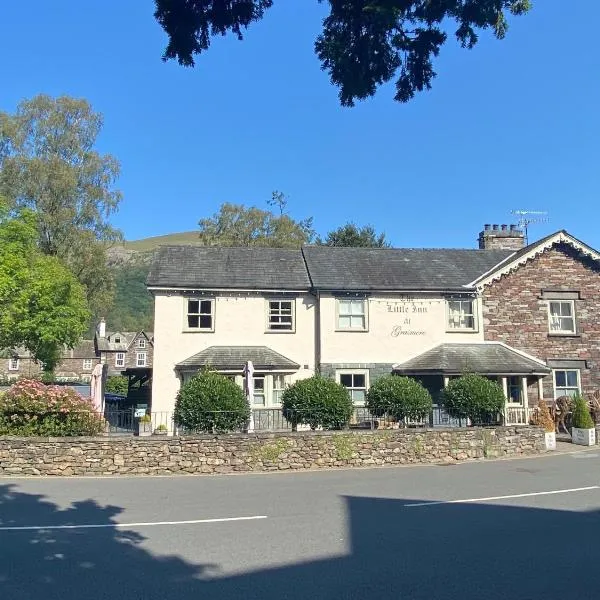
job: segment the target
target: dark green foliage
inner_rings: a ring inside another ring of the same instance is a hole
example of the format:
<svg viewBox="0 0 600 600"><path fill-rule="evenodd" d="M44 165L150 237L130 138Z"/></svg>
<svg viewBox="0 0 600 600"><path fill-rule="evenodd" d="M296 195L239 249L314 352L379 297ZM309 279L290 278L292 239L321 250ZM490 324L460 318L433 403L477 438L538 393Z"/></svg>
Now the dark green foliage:
<svg viewBox="0 0 600 600"><path fill-rule="evenodd" d="M369 389L367 395L367 406L372 413L382 415L386 414L398 420L422 420L430 415L432 408L432 399L430 393L423 387L421 383L411 378L392 375L386 375L376 380Z"/></svg>
<svg viewBox="0 0 600 600"><path fill-rule="evenodd" d="M594 428L594 422L591 416L588 403L581 395L577 394L573 396L572 427L580 429L590 429Z"/></svg>
<svg viewBox="0 0 600 600"><path fill-rule="evenodd" d="M128 391L128 378L124 376L119 375L115 376L111 376L107 378L105 391L109 393L121 395L126 396Z"/></svg>
<svg viewBox="0 0 600 600"><path fill-rule="evenodd" d="M391 245L386 241L384 233L377 234L372 226L368 225L359 228L354 223L348 223L328 233L325 240L319 239L317 244L322 245L342 247L359 247L382 248L388 247Z"/></svg>
<svg viewBox="0 0 600 600"><path fill-rule="evenodd" d="M145 285L150 266L149 264L126 263L128 264L115 265L112 269L115 281L115 299L111 309L106 316L108 325L113 331L151 331L153 324L153 303L152 298Z"/></svg>
<svg viewBox="0 0 600 600"><path fill-rule="evenodd" d="M215 372L209 371L202 371L183 385L177 396L174 414L175 423L189 431L200 432L227 432L237 430L243 427L249 418L250 410L243 391L235 382Z"/></svg>
<svg viewBox="0 0 600 600"><path fill-rule="evenodd" d="M503 39L508 29L507 14L522 15L530 9L531 0L329 0L330 13L323 23L323 30L316 40L315 50L323 69L329 73L332 83L338 87L341 105L351 106L358 100L373 96L379 86L391 80L399 72L396 84L396 101L407 102L418 92L430 88L435 74L432 61L448 38L446 30L454 24L457 41L465 48L472 48L478 40L479 31L491 28L498 39ZM163 59L177 59L181 65L194 66L194 56L208 50L212 36L232 33L242 40L242 31L263 18L265 11L273 5L273 0L238 0L234 2L207 0L200 2L175 2L171 0L156 0L155 17L170 38Z"/></svg>
<svg viewBox="0 0 600 600"><path fill-rule="evenodd" d="M284 417L294 426L301 424L308 424L313 430L320 426L326 429L340 429L348 423L353 410L352 401L347 389L333 380L317 376L295 382L283 392L282 403Z"/></svg>
<svg viewBox="0 0 600 600"><path fill-rule="evenodd" d="M505 397L502 389L498 383L476 374L468 374L459 378L451 380L443 393L443 398L446 409L451 416L457 418L470 418L473 424L494 424L505 403Z"/></svg>
<svg viewBox="0 0 600 600"><path fill-rule="evenodd" d="M0 399L0 435L37 436L53 436L57 437L68 436L97 435L104 429L103 417L95 411L90 400L82 397L69 387L46 385L38 380L24 380L17 381Z"/></svg>

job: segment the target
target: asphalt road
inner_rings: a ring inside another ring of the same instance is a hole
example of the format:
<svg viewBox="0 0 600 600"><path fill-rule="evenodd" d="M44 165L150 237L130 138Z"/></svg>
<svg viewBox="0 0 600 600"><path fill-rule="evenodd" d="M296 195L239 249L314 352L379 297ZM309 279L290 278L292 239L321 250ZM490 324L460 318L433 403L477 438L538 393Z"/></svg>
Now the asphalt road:
<svg viewBox="0 0 600 600"><path fill-rule="evenodd" d="M600 453L593 451L533 459L441 466L212 477L81 479L0 479L0 596L1 600L242 599L360 599L471 600L596 599L600 597Z"/></svg>

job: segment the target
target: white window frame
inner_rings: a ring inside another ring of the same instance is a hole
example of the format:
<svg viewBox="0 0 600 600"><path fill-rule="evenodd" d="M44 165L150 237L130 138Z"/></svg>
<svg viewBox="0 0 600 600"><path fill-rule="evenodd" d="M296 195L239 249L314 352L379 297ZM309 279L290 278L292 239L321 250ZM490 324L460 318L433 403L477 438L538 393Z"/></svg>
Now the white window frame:
<svg viewBox="0 0 600 600"><path fill-rule="evenodd" d="M253 375L254 385L254 391L252 399L252 406L258 408L264 408L268 406L267 402L268 396L268 374L262 372L260 373L256 373ZM256 380L263 380L262 394L258 394L258 396L262 396L263 400L262 404L255 401L257 395L256 390Z"/></svg>
<svg viewBox="0 0 600 600"><path fill-rule="evenodd" d="M581 394L581 373L580 369L572 368L557 368L552 371L554 398L555 399L561 396L568 395ZM575 372L577 379L577 387L567 385L563 386L557 386L556 377L557 372L565 372L565 385L567 382L567 372ZM560 393L560 395L557 391L558 389L563 390L574 390L574 394L570 394Z"/></svg>
<svg viewBox="0 0 600 600"><path fill-rule="evenodd" d="M8 366L8 370L11 371L18 371L20 368L20 359L17 357L12 357L10 358L9 359Z"/></svg>
<svg viewBox="0 0 600 600"><path fill-rule="evenodd" d="M365 406L366 396L369 386L369 370L361 369L341 369L336 371L336 382L342 385L341 378L345 375L357 375L364 376L365 380L365 387L348 387L344 386L349 392L354 406ZM355 391L364 391L365 400L359 401L355 401L352 392Z"/></svg>
<svg viewBox="0 0 600 600"><path fill-rule="evenodd" d="M281 396L288 385L288 376L282 373L273 373L271 376L271 393L270 395L271 399L270 406L281 406ZM277 386L276 384L277 378L281 378ZM277 394L280 394L278 398Z"/></svg>
<svg viewBox="0 0 600 600"><path fill-rule="evenodd" d="M137 348L141 349L145 349L146 347L146 339L142 338L139 338L137 344Z"/></svg>
<svg viewBox="0 0 600 600"><path fill-rule="evenodd" d="M270 333L295 333L295 299L283 298L266 298L265 302L266 318L266 331ZM291 311L291 322L289 327L281 328L272 325L282 324L277 322L277 319L288 315L283 315L281 312L281 303L289 303ZM278 303L280 308L275 311L272 311L271 303ZM276 320L271 321L272 318Z"/></svg>
<svg viewBox="0 0 600 600"><path fill-rule="evenodd" d="M523 384L521 376L506 376L506 387L507 403L516 406L523 406ZM519 401L515 403L511 395L511 388L517 388L519 392ZM511 379L515 379L517 384L513 385L511 384Z"/></svg>
<svg viewBox="0 0 600 600"><path fill-rule="evenodd" d="M186 332L215 332L215 322L216 302L214 298L194 297L184 297L184 323L183 330ZM201 316L211 316L211 327L200 327ZM189 316L198 316L198 327L193 327L189 325ZM211 308L211 313L202 312L202 302L210 302ZM198 302L198 313L190 312L189 305L190 302Z"/></svg>
<svg viewBox="0 0 600 600"><path fill-rule="evenodd" d="M147 353L145 352L137 352L136 355L136 367L146 367L147 365ZM143 357L143 364L140 364L140 357Z"/></svg>
<svg viewBox="0 0 600 600"><path fill-rule="evenodd" d="M115 336L114 339L114 343L119 344L121 343L121 336L119 335L120 336Z"/></svg>
<svg viewBox="0 0 600 600"><path fill-rule="evenodd" d="M115 355L115 367L124 367L125 365L125 353L123 352L117 352Z"/></svg>
<svg viewBox="0 0 600 600"><path fill-rule="evenodd" d="M575 313L575 300L549 299L547 303L548 317L548 323L549 333L552 335L575 335L577 332L577 327ZM561 305L566 304L570 306L570 315L563 315L561 307L559 315L553 315L551 309L552 304L556 304ZM565 319L570 319L572 322L572 329L556 329L552 326L556 324L561 328Z"/></svg>
<svg viewBox="0 0 600 600"><path fill-rule="evenodd" d="M477 302L476 298L446 298L446 328L448 332L475 332L478 330L477 321ZM454 325L454 321L451 320L451 303L460 303L459 314L459 322L458 326ZM462 324L467 317L472 317L473 321L473 327L462 326ZM463 310L463 303L471 303L471 312L467 312Z"/></svg>
<svg viewBox="0 0 600 600"><path fill-rule="evenodd" d="M350 297L346 298L336 298L336 331L347 332L367 332L369 327L368 318L368 308L369 304L367 298L354 298ZM355 317L363 317L363 326L357 327L342 327L340 324L340 317L348 317L346 316ZM346 303L361 302L363 307L362 313L353 313L351 308L349 314L342 314L340 310L342 303Z"/></svg>
<svg viewBox="0 0 600 600"><path fill-rule="evenodd" d="M82 368L84 370L92 370L93 366L93 359L88 358L84 358L86 359L83 359Z"/></svg>

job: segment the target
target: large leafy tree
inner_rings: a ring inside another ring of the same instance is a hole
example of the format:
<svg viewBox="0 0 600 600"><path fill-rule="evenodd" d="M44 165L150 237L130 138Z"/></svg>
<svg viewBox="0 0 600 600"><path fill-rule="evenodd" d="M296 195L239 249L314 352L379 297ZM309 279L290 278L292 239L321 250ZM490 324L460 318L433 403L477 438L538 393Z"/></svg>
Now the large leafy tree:
<svg viewBox="0 0 600 600"><path fill-rule="evenodd" d="M312 218L298 221L285 214L285 197L274 191L271 204L279 207L280 214L258 208L228 203L222 204L218 212L211 217L204 218L199 221L200 233L200 239L203 244L213 246L261 246L266 247L297 248L312 241L314 237L314 231L312 225Z"/></svg>
<svg viewBox="0 0 600 600"><path fill-rule="evenodd" d="M432 61L448 38L447 30L453 26L457 41L465 48L471 48L476 44L480 30L491 29L497 38L503 39L508 29L508 15L522 15L530 9L531 0L327 0L331 11L323 23L323 30L315 42L315 50L323 69L329 73L332 83L338 87L341 105L352 106L354 102L374 95L378 86L391 80L397 75L395 100L407 103L417 92L430 88L435 74ZM273 0L155 0L156 7L155 16L169 37L164 59L177 59L181 65L194 66L194 56L208 50L212 37L231 33L242 39L244 29L263 18L265 11L273 5Z"/></svg>
<svg viewBox="0 0 600 600"><path fill-rule="evenodd" d="M63 346L74 347L85 330L89 317L89 313L83 287L60 260L56 257L43 254L38 247L38 224L36 215L29 210L21 211L11 219L6 212L0 221L0 349L24 347L31 352L34 358L42 363L45 371L52 371L60 359Z"/></svg>
<svg viewBox="0 0 600 600"><path fill-rule="evenodd" d="M346 223L346 224L332 231L328 232L325 239L319 239L318 243L322 245L344 247L357 247L380 248L388 247L391 245L387 241L384 233L377 234L374 228L370 225L359 227L352 223Z"/></svg>
<svg viewBox="0 0 600 600"><path fill-rule="evenodd" d="M122 195L114 187L119 171L119 164L112 156L100 153L94 148L102 125L102 118L86 100L64 96L56 98L40 95L20 103L14 114L0 112L0 191L13 209L28 208L35 212L37 217L39 247L44 254L57 257L70 268L84 286L91 307L101 309L110 302L111 278L106 265L106 244L119 239L121 234L110 225L109 217L117 208Z"/></svg>

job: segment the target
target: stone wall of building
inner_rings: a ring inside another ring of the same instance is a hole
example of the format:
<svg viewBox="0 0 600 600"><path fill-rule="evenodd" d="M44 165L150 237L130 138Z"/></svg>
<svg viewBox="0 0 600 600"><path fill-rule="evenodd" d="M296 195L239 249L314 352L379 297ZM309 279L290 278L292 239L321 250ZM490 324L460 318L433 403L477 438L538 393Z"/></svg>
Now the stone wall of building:
<svg viewBox="0 0 600 600"><path fill-rule="evenodd" d="M595 262L580 256L571 246L561 245L546 251L486 287L483 294L483 311L485 339L499 341L546 361L555 368L573 368L580 368L582 391L588 393L600 387L600 270ZM571 335L558 335L549 333L548 301L547 294L549 290L555 292L561 291L578 293L578 297L575 301L577 332ZM554 398L553 379L550 375L544 378L544 398L549 399ZM532 384L529 388L530 396L530 405L537 400L537 388Z"/></svg>
<svg viewBox="0 0 600 600"><path fill-rule="evenodd" d="M80 475L155 475L271 471L297 469L304 470L427 463L449 463L462 460L538 454L545 451L543 429L534 427L498 427L492 428L326 432L312 432L288 434L232 435L169 438L156 436L145 438L0 438L0 475L10 476L19 475L53 476Z"/></svg>

